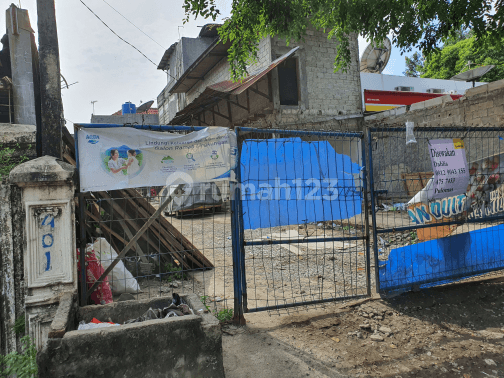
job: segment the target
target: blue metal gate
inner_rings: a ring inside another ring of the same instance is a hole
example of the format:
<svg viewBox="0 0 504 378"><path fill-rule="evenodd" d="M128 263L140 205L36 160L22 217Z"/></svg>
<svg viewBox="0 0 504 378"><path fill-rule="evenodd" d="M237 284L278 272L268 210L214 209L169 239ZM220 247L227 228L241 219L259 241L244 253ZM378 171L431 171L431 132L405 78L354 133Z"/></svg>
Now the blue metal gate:
<svg viewBox="0 0 504 378"><path fill-rule="evenodd" d="M486 273L504 268L504 248L501 242L504 238L504 200L503 196L504 152L504 128L491 127L479 128L454 127L440 128L423 127L415 129L416 142L406 145L405 128L393 128L379 127L368 129L369 170L370 178L374 261L376 262L376 277L377 290L382 293L400 290L408 290L453 282L465 278ZM433 139L453 140L465 149L469 174L469 180L466 193L434 199L427 193L440 176L434 177L429 151Z"/></svg>
<svg viewBox="0 0 504 378"><path fill-rule="evenodd" d="M233 204L233 250L235 293L235 316L240 317L244 313L304 306L369 295L371 290L369 253L368 202L365 167L364 134L357 132L316 132L285 130L269 130L238 127L236 131L238 143L238 165Z"/></svg>

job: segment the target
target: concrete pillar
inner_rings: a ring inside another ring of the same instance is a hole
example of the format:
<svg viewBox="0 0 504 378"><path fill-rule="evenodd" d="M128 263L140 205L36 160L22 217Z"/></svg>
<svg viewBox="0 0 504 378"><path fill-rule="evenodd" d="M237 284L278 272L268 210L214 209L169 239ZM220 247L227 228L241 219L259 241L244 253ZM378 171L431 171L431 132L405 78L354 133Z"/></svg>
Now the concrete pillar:
<svg viewBox="0 0 504 378"><path fill-rule="evenodd" d="M12 4L6 12L6 19L10 50L12 72L13 92L14 114L14 123L19 124L36 125L35 91L34 86L34 79L32 57L32 49L31 39L34 32L31 26L27 10L20 9Z"/></svg>
<svg viewBox="0 0 504 378"><path fill-rule="evenodd" d="M41 96L41 127L42 133L41 138L42 150L42 154L62 158L62 134L63 120L62 116L63 108L61 94L60 63L54 0L37 0L38 31L39 49L40 82Z"/></svg>
<svg viewBox="0 0 504 378"><path fill-rule="evenodd" d="M4 355L19 349L19 336L14 331L15 320L24 313L24 289L22 280L23 274L23 251L21 247L22 242L24 219L22 218L21 191L18 187L9 183L8 176L2 175L0 179L0 301L0 353ZM36 127L31 125L0 124L0 148L9 148L15 151L11 155L12 162L17 162L21 159L32 158L35 153L34 149L36 134Z"/></svg>
<svg viewBox="0 0 504 378"><path fill-rule="evenodd" d="M45 156L17 166L10 173L10 181L21 188L21 200L25 218L23 245L24 249L24 270L26 322L30 336L36 340L36 344L39 349L43 346L46 340L61 297L65 293L77 294L77 269L76 258L74 184L75 167L50 156Z"/></svg>

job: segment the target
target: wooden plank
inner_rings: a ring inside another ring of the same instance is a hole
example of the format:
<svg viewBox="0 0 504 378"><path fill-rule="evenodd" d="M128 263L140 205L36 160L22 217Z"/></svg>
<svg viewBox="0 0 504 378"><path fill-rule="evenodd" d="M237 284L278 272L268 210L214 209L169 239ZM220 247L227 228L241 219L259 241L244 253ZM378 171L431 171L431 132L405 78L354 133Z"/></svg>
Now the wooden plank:
<svg viewBox="0 0 504 378"><path fill-rule="evenodd" d="M117 205L113 199L105 192L98 192L98 194L106 199L109 199L112 206L115 211L134 228L137 233L140 228L124 211L123 211L121 207ZM158 248L158 244L152 241L152 239L145 234L142 234L141 237L145 240L152 246L156 249Z"/></svg>
<svg viewBox="0 0 504 378"><path fill-rule="evenodd" d="M207 267L188 253L188 252L182 243L171 235L168 231L164 230L159 224L154 223L152 227L158 230L158 234L155 234L158 238L166 247L171 253L175 253L175 251L179 251L184 253L192 261L199 267L202 268ZM137 210L141 213L141 215L148 218L149 214L146 210L142 208L137 206ZM171 248L167 245L165 241L160 234L168 238L167 242L173 241ZM132 199L127 192L122 194L126 198ZM191 267L186 265L184 261L184 266L190 269ZM160 215L160 219L164 219L164 217ZM144 201L148 204L154 209L147 201ZM183 261L181 257L176 258ZM153 230L154 234L156 232ZM140 198L136 198L137 200ZM176 245L173 244L176 243Z"/></svg>
<svg viewBox="0 0 504 378"><path fill-rule="evenodd" d="M145 232L156 219L160 216L162 212L169 204L174 198L170 195L165 202L160 205L160 206L156 211L142 227L129 242L118 255L117 257L102 274L99 279L97 279L88 292L86 297L89 297L105 278L112 270L121 260L126 254L129 250L136 242ZM175 193L182 190L183 184L179 184L175 191Z"/></svg>
<svg viewBox="0 0 504 378"><path fill-rule="evenodd" d="M432 172L421 172L420 175L420 179L421 177L423 187L425 187L430 179L433 177L434 173Z"/></svg>
<svg viewBox="0 0 504 378"><path fill-rule="evenodd" d="M194 254L198 256L198 259L202 261L205 267L214 267L212 263L182 234L165 218L161 215L159 223L165 228L168 233L172 235L183 244L184 250L189 251ZM155 209L150 203L143 198L136 198L140 206L141 206L151 214ZM134 189L126 189L124 190L133 197L139 197L139 193Z"/></svg>
<svg viewBox="0 0 504 378"><path fill-rule="evenodd" d="M145 254L137 242L134 246L135 250L135 251L142 261L142 262L147 263L149 262ZM133 234L131 232L129 228L124 220L119 221L127 235L130 240L133 238Z"/></svg>
<svg viewBox="0 0 504 378"><path fill-rule="evenodd" d="M184 247L179 243L179 247L168 245L166 241L160 236L159 232L156 233L157 226L154 222L150 230L167 249L175 258L181 262L185 268L190 269L192 268L182 259L184 258L178 253L184 251ZM120 193L123 191L114 191L110 194L116 194L122 198L129 201L134 200L125 193ZM148 218L152 216L153 212L149 214L145 212L142 212L142 216ZM127 219L127 214L122 213L122 208L121 211L120 215ZM139 227L135 224L131 223L134 228L138 231ZM203 268L198 261L192 260L201 268ZM156 250L159 245L154 245L151 243ZM141 210L140 209L137 204L135 204L137 210ZM167 257L163 255L164 259L168 259ZM111 197L106 194L110 200ZM188 255L189 259L192 257ZM113 200L110 202L114 202Z"/></svg>
<svg viewBox="0 0 504 378"><path fill-rule="evenodd" d="M412 197L413 196L421 190L422 190L424 186L423 187L422 182L419 173L414 173L410 174L406 173L402 173L401 177L404 181L404 186L408 196Z"/></svg>

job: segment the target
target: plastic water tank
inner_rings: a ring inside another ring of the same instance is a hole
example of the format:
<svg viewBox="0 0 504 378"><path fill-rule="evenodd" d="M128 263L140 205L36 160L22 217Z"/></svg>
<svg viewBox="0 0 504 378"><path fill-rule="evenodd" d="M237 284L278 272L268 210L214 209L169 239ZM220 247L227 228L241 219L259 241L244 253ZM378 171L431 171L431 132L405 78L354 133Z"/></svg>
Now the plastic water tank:
<svg viewBox="0 0 504 378"><path fill-rule="evenodd" d="M130 102L127 102L122 105L122 114L135 114L136 112L136 105Z"/></svg>

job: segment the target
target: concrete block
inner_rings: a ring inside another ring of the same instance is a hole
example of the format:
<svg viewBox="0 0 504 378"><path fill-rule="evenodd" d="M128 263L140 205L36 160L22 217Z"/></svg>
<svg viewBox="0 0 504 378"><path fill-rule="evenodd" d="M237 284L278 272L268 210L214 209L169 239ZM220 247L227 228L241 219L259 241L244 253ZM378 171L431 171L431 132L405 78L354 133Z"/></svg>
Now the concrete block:
<svg viewBox="0 0 504 378"><path fill-rule="evenodd" d="M495 90L504 89L504 79L502 80L501 80L489 83L488 85L487 83L488 92L495 91Z"/></svg>
<svg viewBox="0 0 504 378"><path fill-rule="evenodd" d="M0 126L0 144L23 144L27 143L30 144L36 142L36 125L8 124L1 123Z"/></svg>
<svg viewBox="0 0 504 378"><path fill-rule="evenodd" d="M99 377L207 377L211 378L224 377L222 349L222 334L219 323L215 317L205 312L204 306L195 294L183 296L196 315L191 315L152 320L113 327L67 332L63 338L49 340L37 357L40 378L51 377ZM106 321L108 315L116 323L127 317L136 318L144 313L150 307L155 308L166 307L171 301L171 297L136 301L128 301L99 306L87 306L79 310L78 320L89 321L91 316Z"/></svg>
<svg viewBox="0 0 504 378"><path fill-rule="evenodd" d="M10 172L9 178L12 183L32 185L37 182L41 183L71 181L72 183L76 171L75 167L69 164L49 156L44 156L39 158L32 160L17 166Z"/></svg>
<svg viewBox="0 0 504 378"><path fill-rule="evenodd" d="M487 94L488 92L488 83L487 85L483 85L468 89L465 93L465 97L469 98L470 97L482 94Z"/></svg>
<svg viewBox="0 0 504 378"><path fill-rule="evenodd" d="M62 338L66 332L70 325L72 325L72 314L74 306L74 295L70 292L66 292L61 296L60 300L59 305L54 318L51 324L51 328L48 335L49 338Z"/></svg>
<svg viewBox="0 0 504 378"><path fill-rule="evenodd" d="M425 107L425 101L421 102L415 103L410 106L410 111L418 110L420 109L424 109Z"/></svg>

